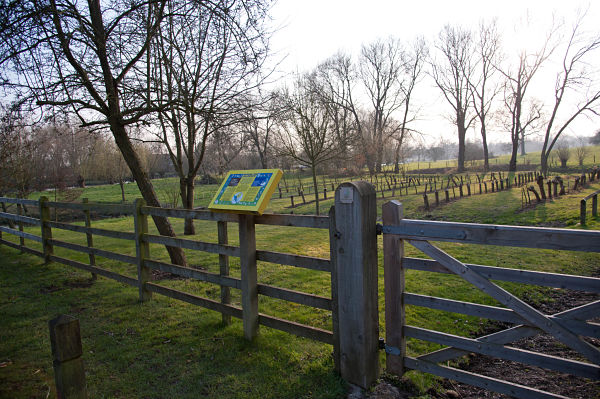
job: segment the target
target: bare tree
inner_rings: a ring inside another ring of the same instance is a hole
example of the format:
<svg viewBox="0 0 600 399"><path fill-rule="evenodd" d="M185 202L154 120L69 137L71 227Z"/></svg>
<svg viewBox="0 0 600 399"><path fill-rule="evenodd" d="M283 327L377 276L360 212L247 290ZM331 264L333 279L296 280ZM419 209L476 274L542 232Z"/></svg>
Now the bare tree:
<svg viewBox="0 0 600 399"><path fill-rule="evenodd" d="M575 154L577 158L579 167L583 167L584 161L586 157L590 152L590 150L586 145L585 140L583 137L579 137L578 139L577 137L577 146L575 149Z"/></svg>
<svg viewBox="0 0 600 399"><path fill-rule="evenodd" d="M151 42L164 20L165 1L154 0L108 1L91 0L85 3L70 1L15 0L4 9L0 29L0 58L2 85L5 90L25 96L35 106L76 114L83 126L109 129L145 200L150 206L160 206L156 193L128 134L128 127L142 121L148 114L156 111L147 96L148 78L144 68L140 68ZM175 232L165 217L152 217L161 235L174 236ZM186 264L184 252L179 248L167 247L172 263Z"/></svg>
<svg viewBox="0 0 600 399"><path fill-rule="evenodd" d="M402 108L401 106L402 115L398 131L393 137L396 142L394 153L394 172L398 173L402 146L404 145L406 140L414 130L409 128L410 123L416 120L418 113L418 108L416 111L412 102L415 88L417 84L423 77L423 70L424 64L428 55L428 49L425 40L421 37L414 40L410 49L403 53L404 57L404 65L402 77L402 81L400 87L403 97Z"/></svg>
<svg viewBox="0 0 600 399"><path fill-rule="evenodd" d="M260 84L260 72L267 55L269 35L264 24L269 5L267 1L227 0L218 2L200 2L180 0L171 0L167 3L168 23L161 26L150 49L157 55L150 60L154 84L148 91L155 89L159 123L161 127L158 139L165 145L180 180L180 191L183 207L193 210L195 179L204 159L209 138L219 132L219 140L224 141L223 134L231 131L228 127L245 117L240 112L251 106L247 95ZM184 234L195 234L193 219L185 219Z"/></svg>
<svg viewBox="0 0 600 399"><path fill-rule="evenodd" d="M240 127L246 135L250 144L254 151L258 154L261 166L264 170L269 167L269 159L273 156L272 141L274 132L277 127L278 120L281 116L283 109L281 102L281 95L275 91L266 95L266 100L257 100L253 102L259 104L254 107L248 107Z"/></svg>
<svg viewBox="0 0 600 399"><path fill-rule="evenodd" d="M597 68L590 68L590 63L600 47L600 35L588 36L581 31L584 14L578 18L573 27L568 38L564 54L562 58L561 70L557 73L554 92L554 104L545 131L543 147L541 153L541 167L543 173L547 173L549 155L557 141L574 120L585 114L599 115L600 93L599 77ZM577 104L571 109L559 114L563 110L564 96L577 98Z"/></svg>
<svg viewBox="0 0 600 399"><path fill-rule="evenodd" d="M0 195L5 195L8 193L14 193L17 197L24 198L34 189L36 177L35 156L37 152L37 143L26 121L26 117L20 112L20 108L18 104L14 104L8 107L2 107L0 118L0 167Z"/></svg>
<svg viewBox="0 0 600 399"><path fill-rule="evenodd" d="M504 91L504 103L508 114L509 120L508 126L510 131L512 147L511 150L511 157L509 163L509 171L516 171L519 142L521 145L521 153L525 154L525 133L527 129L533 127L536 122L540 120L542 105L538 101L530 100L528 109L527 106L527 91L532 80L543 64L553 52L554 48L549 45L553 34L551 31L547 36L540 50L536 53L529 53L522 51L519 55L517 68L509 67L506 69L499 69L505 78Z"/></svg>
<svg viewBox="0 0 600 399"><path fill-rule="evenodd" d="M466 76L469 82L471 99L480 127L482 142L484 165L484 170L489 171L489 155L487 141L488 116L492 107L494 99L500 91L500 86L491 81L496 70L495 66L499 63L500 43L500 38L497 28L495 20L488 24L481 22L479 26L478 37L475 44L476 59L474 69L474 73Z"/></svg>
<svg viewBox="0 0 600 399"><path fill-rule="evenodd" d="M473 46L471 33L463 29L446 25L440 33L435 46L441 54L441 60L431 60L431 74L437 86L442 92L446 100L453 109L452 121L457 126L458 142L458 164L457 169L460 173L465 170L465 142L466 132L473 120L470 110L472 102L470 100L471 96L468 83L473 73Z"/></svg>
<svg viewBox="0 0 600 399"><path fill-rule="evenodd" d="M332 133L331 118L328 112L328 108L323 104L316 82L316 73L301 76L297 78L293 91L287 93L286 100L287 112L282 121L282 128L279 133L279 139L282 151L281 155L289 157L295 161L311 169L316 203L316 213L320 214L317 178L317 168L324 163L337 157L339 144Z"/></svg>
<svg viewBox="0 0 600 399"><path fill-rule="evenodd" d="M328 112L332 120L332 126L333 132L339 145L339 161L346 164L343 166L347 169L349 165L348 163L351 159L351 149L358 143L359 139L354 111L352 100L350 80L349 81L351 66L350 57L341 53L338 53L328 59L317 67L317 78L319 82L319 94L322 98L323 104L328 108Z"/></svg>
<svg viewBox="0 0 600 399"><path fill-rule="evenodd" d="M402 88L402 75L405 68L405 59L403 46L398 39L389 38L385 41L377 41L362 47L359 62L359 75L369 99L372 116L370 129L363 129L362 139L369 139L370 143L363 143L375 147L374 159L368 160L369 169L380 173L383 154L383 147L389 136L396 131L388 128L394 113L406 102Z"/></svg>
<svg viewBox="0 0 600 399"><path fill-rule="evenodd" d="M566 167L567 169L567 163L571 155L570 147L568 142L565 140L563 140L556 145L556 149L555 151L557 156L561 163L561 168L565 169Z"/></svg>

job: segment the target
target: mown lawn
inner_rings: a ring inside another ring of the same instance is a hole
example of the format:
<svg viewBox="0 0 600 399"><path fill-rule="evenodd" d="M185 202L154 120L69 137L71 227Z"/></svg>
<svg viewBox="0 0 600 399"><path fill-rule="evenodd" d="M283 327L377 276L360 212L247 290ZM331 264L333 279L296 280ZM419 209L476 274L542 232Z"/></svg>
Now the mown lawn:
<svg viewBox="0 0 600 399"><path fill-rule="evenodd" d="M53 398L53 377L47 322L60 313L72 314L80 319L89 393L90 398L342 398L346 389L345 383L334 373L330 346L262 327L259 338L251 343L244 340L241 321L234 319L230 326L222 325L220 314L157 295L150 302L138 303L137 289L101 277L92 283L89 274L58 264L44 265L41 259L1 246L0 254L0 398ZM600 187L597 183L585 190L521 211L520 189L465 198L424 213L421 195L400 198L405 207L405 217L460 221L466 222L577 227L579 198ZM600 266L600 256L594 254L454 244L438 245L460 260L470 263L572 274L594 275ZM267 226L257 226L257 248L320 257L329 257L328 232L324 230ZM416 271L407 271L407 291L486 304L496 304L493 300L455 277ZM325 273L259 262L258 282L330 297L329 275ZM484 327L485 320L411 306L407 308L407 323L466 336L476 333ZM260 296L260 312L331 330L331 313ZM159 284L215 299L219 298L219 286L182 279L168 279ZM134 243L94 236L95 246L130 255L135 253ZM218 273L218 256L186 251L190 264ZM133 231L132 217L93 221L93 226L112 230ZM544 300L545 289L503 283L508 290L535 301ZM216 223L197 222L197 239L216 243ZM99 266L135 277L135 267L98 257ZM409 376L421 394L436 383L434 378L411 372ZM85 245L85 235L53 229L54 238ZM385 336L382 257L380 237L380 335ZM421 341L409 340L409 355L416 355L438 347ZM56 254L87 262L87 256L55 247ZM152 245L152 259L168 260L162 247ZM237 245L237 226L230 223L230 245ZM239 278L239 261L231 258L232 275ZM286 211L283 203L273 200L271 211ZM588 229L598 229L599 220L588 217ZM407 245L407 256L422 256L417 250ZM240 305L239 291L232 290L234 304ZM183 221L173 220L177 231L182 233ZM309 205L294 211L310 212ZM326 211L331 205L330 200L321 207ZM377 204L380 212L384 199Z"/></svg>

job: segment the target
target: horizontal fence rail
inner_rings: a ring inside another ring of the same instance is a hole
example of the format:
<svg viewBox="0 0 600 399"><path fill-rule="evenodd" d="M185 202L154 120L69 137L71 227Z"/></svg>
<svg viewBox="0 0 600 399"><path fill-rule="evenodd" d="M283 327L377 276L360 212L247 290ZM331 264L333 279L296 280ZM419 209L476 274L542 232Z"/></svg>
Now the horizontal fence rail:
<svg viewBox="0 0 600 399"><path fill-rule="evenodd" d="M600 252L600 231L594 231L570 229L559 229L539 227L530 227L495 225L417 220L403 219L396 225L385 225L381 228L384 234L392 234L404 239L456 242L466 244L474 244L549 249L592 252Z"/></svg>
<svg viewBox="0 0 600 399"><path fill-rule="evenodd" d="M222 313L225 321L231 316L245 320L244 315L248 310L230 304L230 295L228 290L232 288L244 291L246 282L242 279L229 276L228 258L250 256L256 261L261 261L331 273L331 261L327 259L250 248L252 253L242 253L241 248L227 244L227 223L239 223L243 220L250 221L252 226L259 224L275 226L329 229L330 221L328 216L276 215L249 216L230 213L217 213L206 210L190 210L161 208L146 206L139 199L134 205L89 203L86 199L81 203L66 203L49 201L43 197L40 201L0 197L0 203L35 206L40 208L40 219L7 212L0 212L0 219L19 224L20 229L0 225L0 243L44 258L48 261L56 262L111 279L140 289L140 300L149 299L149 293L156 293ZM156 216L217 222L219 226L219 244L181 238L170 237L148 233L147 223L144 219L150 216ZM149 257L149 244L156 244L204 252L218 255L222 268L219 274L156 260ZM205 298L149 282L147 270L154 270L173 274L181 277L219 285L221 289L221 301ZM334 311L333 299L254 282L254 296L260 295L328 311ZM335 342L333 332L259 313L255 310L254 318L259 324L330 344ZM91 227L90 212L118 214L133 214L138 227L135 231L118 231ZM93 246L93 236L98 236L128 241L137 244L139 248L135 256L118 253ZM49 220L50 208L67 209L82 212L85 216L85 226ZM138 265L137 277L124 275L96 265L96 256L131 265ZM87 239L87 245L66 242L52 237L52 230L61 230L84 234ZM53 254L56 247L89 255L89 264ZM27 247L23 241L19 244L2 238L1 232L42 244L42 251ZM22 224L41 226L41 236L22 231Z"/></svg>
<svg viewBox="0 0 600 399"><path fill-rule="evenodd" d="M433 245L429 241L453 242L464 244L489 245L600 253L600 232L596 231L493 225L413 220L402 219L402 205L396 201L385 203L383 210L384 264L386 283L386 305L396 310L386 314L386 347L388 371L402 375L406 369L414 369L520 398L555 398L560 396L529 387L464 371L441 363L472 353L478 353L510 361L523 363L594 380L600 380L600 350L580 337L600 338L600 324L587 321L600 315L600 300L558 313L545 315L491 281L502 281L600 293L600 278L533 271L462 263ZM404 319L404 307L408 305L455 313L508 323L515 326L478 338L469 338L430 329L407 325ZM407 269L458 275L506 307L486 305L408 292L404 288L404 274ZM521 349L507 345L520 339L534 336L544 331L582 355L587 361L574 360ZM406 341L408 337L442 345L443 349L413 358L406 355ZM433 259L404 257L404 242L409 243Z"/></svg>

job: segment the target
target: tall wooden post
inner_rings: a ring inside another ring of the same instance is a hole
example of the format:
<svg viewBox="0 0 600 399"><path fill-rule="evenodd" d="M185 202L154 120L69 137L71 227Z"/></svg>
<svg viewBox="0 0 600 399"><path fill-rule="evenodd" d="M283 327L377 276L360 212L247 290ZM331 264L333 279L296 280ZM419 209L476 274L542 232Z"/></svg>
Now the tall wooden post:
<svg viewBox="0 0 600 399"><path fill-rule="evenodd" d="M243 323L244 334L247 340L252 340L257 336L259 328L258 319L258 299L257 276L256 248L255 229L254 219L253 215L242 215L239 216L239 235L242 299Z"/></svg>
<svg viewBox="0 0 600 399"><path fill-rule="evenodd" d="M39 209L41 225L41 230L42 246L45 263L50 263L50 257L53 253L53 247L49 242L52 238L52 231L49 225L50 219L50 210L47 204L49 198L42 196L39 201Z"/></svg>
<svg viewBox="0 0 600 399"><path fill-rule="evenodd" d="M336 241L338 233L335 222L335 206L331 206L329 213L329 233L331 268L331 285L332 307L332 321L333 343L333 349L334 367L337 372L340 372L340 342L339 323L338 292L338 273L337 268L338 264L337 260L337 253L336 246L332 244Z"/></svg>
<svg viewBox="0 0 600 399"><path fill-rule="evenodd" d="M85 227L89 229L91 226L91 215L90 210L87 206L83 211L85 219ZM93 237L92 233L88 231L87 233L86 231L87 247L89 248L93 248ZM95 254L89 252L89 262L90 266L95 266L96 264L95 258ZM84 204L88 204L88 199L83 197L82 202ZM92 279L95 280L97 279L97 275L94 273L92 273Z"/></svg>
<svg viewBox="0 0 600 399"><path fill-rule="evenodd" d="M401 263L404 252L404 241L394 235L384 234L383 240L384 262L385 304L386 336L386 370L401 377L404 372L403 359L406 353L406 341L402 332L405 321L403 294L405 287L405 273ZM390 201L383 205L383 226L394 226L399 224L403 217L403 205L397 201Z"/></svg>
<svg viewBox="0 0 600 399"><path fill-rule="evenodd" d="M349 183L343 183L337 188L335 196L335 209L336 239L331 245L335 246L335 258L337 274L337 291L340 350L340 370L342 378L366 389L379 377L378 335L378 282L376 220L377 215L376 204L376 194L373 186L363 181Z"/></svg>
<svg viewBox="0 0 600 399"><path fill-rule="evenodd" d="M58 399L83 399L87 398L85 375L83 364L81 339L79 323L78 319L67 315L61 315L56 318L49 321L49 327L57 394Z"/></svg>
<svg viewBox="0 0 600 399"><path fill-rule="evenodd" d="M228 245L228 235L227 222L221 221L217 221L218 235L218 243L221 245ZM229 276L229 255L219 254L220 276ZM230 304L231 300L230 287L221 286L221 303L226 304ZM227 314L223 313L222 316L222 320L224 324L229 325L231 322L231 316Z"/></svg>
<svg viewBox="0 0 600 399"><path fill-rule="evenodd" d="M143 236L148 233L148 220L147 215L141 213L141 209L145 204L144 199L136 199L134 203L135 212L134 213L135 237L138 281L139 291L139 298L142 302L150 300L152 296L152 292L146 289L146 284L150 279L151 275L151 271L145 264L144 260L150 258L149 249L149 243L145 241Z"/></svg>

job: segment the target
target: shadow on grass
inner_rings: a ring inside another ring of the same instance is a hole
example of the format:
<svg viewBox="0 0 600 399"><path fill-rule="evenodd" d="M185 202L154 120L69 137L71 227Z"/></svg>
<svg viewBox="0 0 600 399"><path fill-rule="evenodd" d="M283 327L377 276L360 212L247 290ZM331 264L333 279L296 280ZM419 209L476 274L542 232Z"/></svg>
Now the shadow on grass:
<svg viewBox="0 0 600 399"><path fill-rule="evenodd" d="M235 320L228 327L222 324L220 314L156 295L147 303L138 303L136 289L101 277L90 286L89 275L58 264L45 265L37 258L0 246L0 319L0 397L22 398L55 396L47 321L61 313L71 314L80 320L89 398L199 398L341 398L345 391L345 384L334 372L330 346L303 339L263 327L259 336L253 343L244 340L241 321Z"/></svg>

